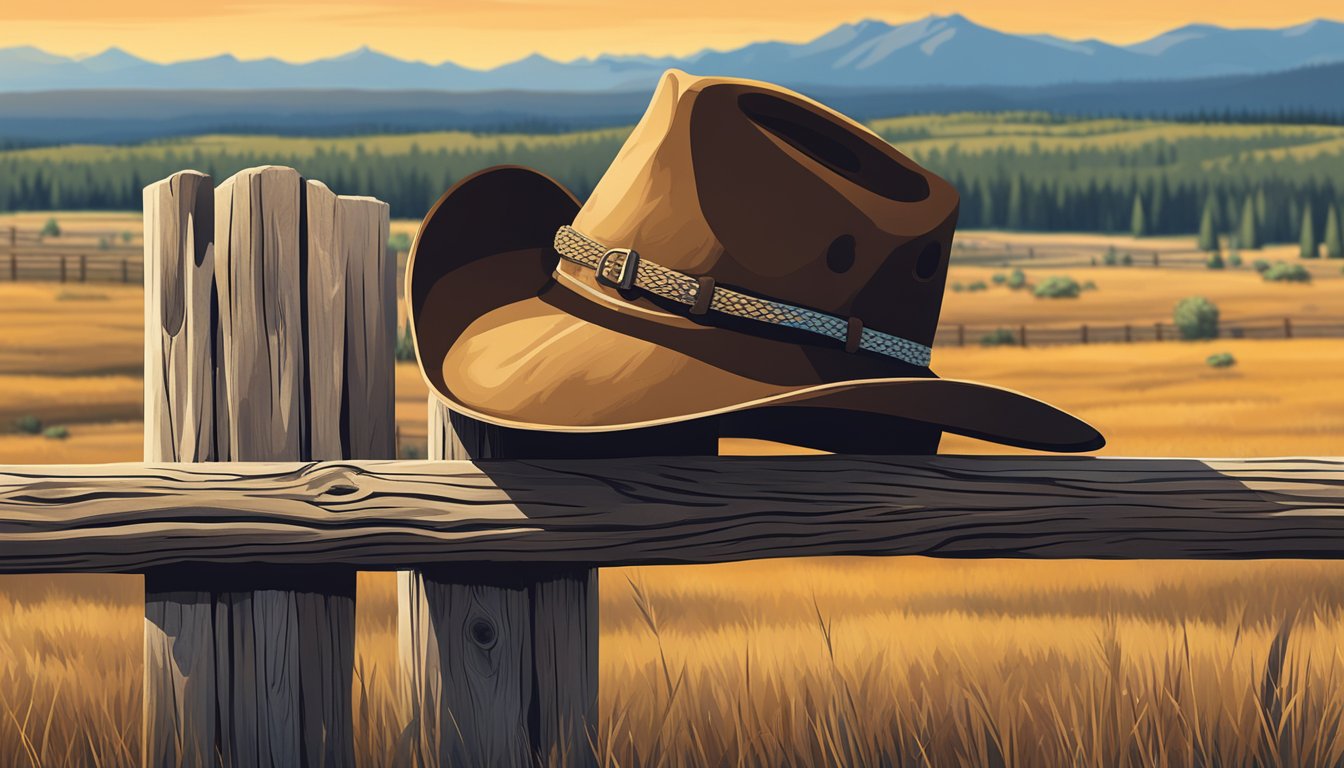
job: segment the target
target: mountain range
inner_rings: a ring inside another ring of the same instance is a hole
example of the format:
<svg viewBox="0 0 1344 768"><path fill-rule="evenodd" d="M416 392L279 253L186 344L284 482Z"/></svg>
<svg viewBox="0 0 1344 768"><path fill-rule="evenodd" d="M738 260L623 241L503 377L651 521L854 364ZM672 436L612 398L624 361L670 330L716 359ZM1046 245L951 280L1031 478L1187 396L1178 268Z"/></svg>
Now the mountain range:
<svg viewBox="0 0 1344 768"><path fill-rule="evenodd" d="M666 67L679 67L695 73L756 78L796 87L881 89L938 86L1043 86L1063 84L1187 79L1231 75L1252 75L1344 61L1344 23L1321 19L1282 29L1231 29L1209 25L1184 26L1135 44L1120 46L1093 39L1073 41L1049 35L1016 35L981 26L958 14L932 16L900 25L871 20L842 25L806 43L760 42L725 51L708 50L684 57L602 55L563 63L537 54L485 71L446 62L437 65L401 59L366 48L307 63L292 63L273 58L242 60L230 55L166 64L150 62L115 48L84 58L61 57L30 46L0 48L0 92L125 89L216 90L326 89L451 91L458 92L510 91L628 92L648 89Z"/></svg>

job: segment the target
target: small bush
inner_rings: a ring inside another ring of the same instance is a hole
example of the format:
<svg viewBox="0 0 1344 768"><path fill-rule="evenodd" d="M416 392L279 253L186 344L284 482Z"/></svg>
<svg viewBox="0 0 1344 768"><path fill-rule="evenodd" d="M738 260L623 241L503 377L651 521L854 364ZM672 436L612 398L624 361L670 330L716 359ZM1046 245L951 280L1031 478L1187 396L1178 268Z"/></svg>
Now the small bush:
<svg viewBox="0 0 1344 768"><path fill-rule="evenodd" d="M110 250L112 243L112 238L105 236L99 238L98 245L99 250Z"/></svg>
<svg viewBox="0 0 1344 768"><path fill-rule="evenodd" d="M1227 265L1233 268L1239 268L1243 266L1243 259L1239 253L1233 252L1235 253L1230 254L1227 260Z"/></svg>
<svg viewBox="0 0 1344 768"><path fill-rule="evenodd" d="M128 231L123 231L120 236L122 244L128 244L132 241L133 237L132 232Z"/></svg>
<svg viewBox="0 0 1344 768"><path fill-rule="evenodd" d="M1211 252L1206 263L1207 268L1211 269L1220 270L1225 268L1225 262L1220 252L1215 250Z"/></svg>
<svg viewBox="0 0 1344 768"><path fill-rule="evenodd" d="M1223 352L1221 353L1216 353L1207 357L1205 362L1209 366L1215 368L1226 368L1235 365L1236 361L1234 357L1231 353Z"/></svg>
<svg viewBox="0 0 1344 768"><path fill-rule="evenodd" d="M1263 273L1270 269L1271 265L1270 262L1264 259L1257 259L1252 262L1252 268L1259 273Z"/></svg>
<svg viewBox="0 0 1344 768"><path fill-rule="evenodd" d="M1182 339L1192 340L1197 339L1209 339L1218 337L1219 311L1216 305L1204 297L1194 296L1181 299L1174 309L1174 323Z"/></svg>
<svg viewBox="0 0 1344 768"><path fill-rule="evenodd" d="M414 444L402 444L398 457L404 459L417 460L425 458L425 452L423 448Z"/></svg>
<svg viewBox="0 0 1344 768"><path fill-rule="evenodd" d="M993 283L997 285L1002 285L1006 283L1008 278L1006 274L1000 273L995 273L991 278Z"/></svg>
<svg viewBox="0 0 1344 768"><path fill-rule="evenodd" d="M404 232L398 232L391 235L388 240L388 249L392 251L399 252L409 251L411 247L411 237Z"/></svg>
<svg viewBox="0 0 1344 768"><path fill-rule="evenodd" d="M961 292L965 290L965 286L960 282L952 282L949 287L954 292Z"/></svg>
<svg viewBox="0 0 1344 768"><path fill-rule="evenodd" d="M42 433L45 438L61 440L68 438L70 434L68 429L63 426L52 426L45 429Z"/></svg>
<svg viewBox="0 0 1344 768"><path fill-rule="evenodd" d="M15 426L18 431L27 434L39 434L42 430L42 424L40 419L32 415L24 415L15 420Z"/></svg>
<svg viewBox="0 0 1344 768"><path fill-rule="evenodd" d="M1118 252L1114 246L1109 246L1104 254L1103 261L1104 265L1109 266L1115 266L1118 262Z"/></svg>
<svg viewBox="0 0 1344 768"><path fill-rule="evenodd" d="M61 237L61 229L59 224L55 218L49 218L44 224L39 233L41 237Z"/></svg>
<svg viewBox="0 0 1344 768"><path fill-rule="evenodd" d="M55 296L55 300L60 301L104 301L110 298L108 294L88 291L80 291L64 290L59 292Z"/></svg>
<svg viewBox="0 0 1344 768"><path fill-rule="evenodd" d="M1092 291L1097 290L1097 286L1094 281L1090 280L1086 280L1082 285L1082 291Z"/></svg>
<svg viewBox="0 0 1344 768"><path fill-rule="evenodd" d="M970 292L985 291L988 287L984 281L978 280L968 284L965 289Z"/></svg>
<svg viewBox="0 0 1344 768"><path fill-rule="evenodd" d="M1132 266L1133 262L1132 256L1129 252L1125 252L1121 257L1121 262L1122 266Z"/></svg>
<svg viewBox="0 0 1344 768"><path fill-rule="evenodd" d="M1280 261L1275 263L1262 273L1263 279L1267 281L1282 282L1292 282L1307 283L1311 282L1311 274L1302 265L1285 263Z"/></svg>
<svg viewBox="0 0 1344 768"><path fill-rule="evenodd" d="M395 359L398 361L414 361L416 358L416 353L409 323L406 324L403 334L398 337L395 349Z"/></svg>
<svg viewBox="0 0 1344 768"><path fill-rule="evenodd" d="M1070 276L1051 276L1036 286L1033 292L1037 298L1077 298L1082 290L1080 284Z"/></svg>
<svg viewBox="0 0 1344 768"><path fill-rule="evenodd" d="M1017 290L1026 287L1026 277L1024 272L1019 268L1015 268L1009 275L1006 282L1007 286L1011 289Z"/></svg>
<svg viewBox="0 0 1344 768"><path fill-rule="evenodd" d="M999 328L995 330L985 334L981 338L979 343L983 346L990 346L1013 345L1017 343L1017 339L1011 331L1005 328Z"/></svg>

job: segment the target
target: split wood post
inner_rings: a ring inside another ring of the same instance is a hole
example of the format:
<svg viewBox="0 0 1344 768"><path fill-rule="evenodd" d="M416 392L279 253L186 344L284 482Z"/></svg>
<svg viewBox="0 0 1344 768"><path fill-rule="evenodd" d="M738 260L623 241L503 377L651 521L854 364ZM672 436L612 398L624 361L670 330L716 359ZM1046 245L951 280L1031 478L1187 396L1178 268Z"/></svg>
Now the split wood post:
<svg viewBox="0 0 1344 768"><path fill-rule="evenodd" d="M416 764L463 766L596 765L593 749L598 687L598 588L596 568L584 566L524 566L484 563L478 565L426 568L399 574L399 631L403 671L409 682L408 707L416 733ZM615 433L578 435L531 432L491 426L451 412L431 395L429 406L428 457L432 460L566 457L587 458L651 455L714 455L717 451L717 427L710 421Z"/></svg>
<svg viewBox="0 0 1344 768"><path fill-rule="evenodd" d="M145 459L153 461L261 461L392 457L394 277L381 251L388 232L388 206L370 198L338 198L319 182L305 181L291 168L267 167L244 170L212 190L210 176L184 171L145 189ZM348 766L353 764L352 706L355 572L347 567L195 567L186 563L150 571L146 577L143 765Z"/></svg>

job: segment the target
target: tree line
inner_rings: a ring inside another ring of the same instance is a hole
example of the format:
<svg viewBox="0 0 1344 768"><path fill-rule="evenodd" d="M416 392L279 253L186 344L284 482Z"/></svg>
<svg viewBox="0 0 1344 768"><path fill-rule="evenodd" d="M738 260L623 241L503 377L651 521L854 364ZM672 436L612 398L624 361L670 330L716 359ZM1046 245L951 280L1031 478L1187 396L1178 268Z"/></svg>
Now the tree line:
<svg viewBox="0 0 1344 768"><path fill-rule="evenodd" d="M1195 235L1206 221L1216 235L1238 234L1242 243L1296 242L1307 219L1314 238L1325 239L1331 211L1340 208L1344 154L1311 148L1340 138L1338 129L1271 127L1251 134L1229 135L1216 130L1190 131L1187 125L1170 128L1175 138L1162 138L1163 125L1153 123L1156 139L1106 145L1107 137L1082 126L1077 133L1023 138L1006 133L936 141L927 130L904 128L902 134L887 137L922 164L949 179L961 193L960 227L1016 230ZM341 194L371 195L390 203L394 218L420 218L447 187L474 171L495 164L520 164L538 168L559 180L581 198L586 197L624 141L623 132L506 138L488 146L424 148L414 144L406 151L386 152L363 145L317 140L284 154L237 151L188 142L100 148L96 153L37 150L0 152L0 210L139 210L143 186L182 168L195 168L221 180L246 167L269 163L290 165ZM1251 220L1254 238L1242 231Z"/></svg>

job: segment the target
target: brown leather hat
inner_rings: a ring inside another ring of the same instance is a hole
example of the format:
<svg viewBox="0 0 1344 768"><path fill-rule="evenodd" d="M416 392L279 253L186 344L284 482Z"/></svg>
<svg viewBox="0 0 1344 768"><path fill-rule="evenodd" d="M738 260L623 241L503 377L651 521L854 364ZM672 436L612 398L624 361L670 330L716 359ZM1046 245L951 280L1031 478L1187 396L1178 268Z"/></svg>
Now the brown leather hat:
<svg viewBox="0 0 1344 768"><path fill-rule="evenodd" d="M1039 450L1093 450L1105 443L1095 429L1067 413L1019 393L967 381L938 379L928 368L959 203L956 190L850 119L791 91L755 81L693 77L673 69L662 78L647 111L585 204L542 173L515 166L491 168L460 181L441 198L421 225L406 271L409 315L421 370L432 391L454 410L492 424L535 430L578 432L624 430L718 416L724 434L759 436L832 450L915 453L931 450L943 430Z"/></svg>

